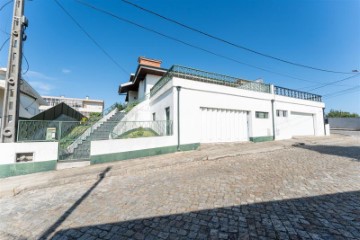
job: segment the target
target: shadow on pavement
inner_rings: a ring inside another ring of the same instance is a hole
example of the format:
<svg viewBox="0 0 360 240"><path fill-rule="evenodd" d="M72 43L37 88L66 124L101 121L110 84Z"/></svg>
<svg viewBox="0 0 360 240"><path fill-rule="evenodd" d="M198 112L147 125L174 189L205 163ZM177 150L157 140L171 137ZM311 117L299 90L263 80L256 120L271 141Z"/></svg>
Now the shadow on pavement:
<svg viewBox="0 0 360 240"><path fill-rule="evenodd" d="M58 220L46 230L44 232L40 238L38 239L48 239L56 230L68 217L90 194L98 185L104 178L106 175L111 169L111 167L107 167L103 172L99 174L99 179L74 203L68 210L64 212L62 216L60 216Z"/></svg>
<svg viewBox="0 0 360 240"><path fill-rule="evenodd" d="M55 233L54 239L162 239L360 239L360 191L349 192L295 199L266 202L196 211L186 213L139 219L135 220L87 226L78 228L65 229Z"/></svg>
<svg viewBox="0 0 360 240"><path fill-rule="evenodd" d="M360 146L342 146L322 145L309 145L295 144L293 146L313 151L315 151L322 154L334 155L344 157L351 158L351 159L356 161L360 161Z"/></svg>

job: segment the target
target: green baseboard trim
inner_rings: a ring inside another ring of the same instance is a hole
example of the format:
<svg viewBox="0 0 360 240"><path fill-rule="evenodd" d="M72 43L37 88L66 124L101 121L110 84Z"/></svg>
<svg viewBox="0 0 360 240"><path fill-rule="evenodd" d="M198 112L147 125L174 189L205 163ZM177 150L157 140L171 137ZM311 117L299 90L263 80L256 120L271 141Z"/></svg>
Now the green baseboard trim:
<svg viewBox="0 0 360 240"><path fill-rule="evenodd" d="M164 147L145 149L132 151L116 153L107 154L101 155L97 155L91 156L90 160L91 164L99 164L109 162L119 161L138 158L158 155L163 154L176 152L178 151L177 146L166 146L168 147ZM192 144L188 144L180 145L180 151L185 151L196 150L200 145L199 143L196 143Z"/></svg>
<svg viewBox="0 0 360 240"><path fill-rule="evenodd" d="M4 178L14 176L29 174L33 173L40 172L55 170L56 168L57 161L55 160L51 160L53 161L33 162L19 163L5 164L1 164L0 167L0 178Z"/></svg>
<svg viewBox="0 0 360 240"><path fill-rule="evenodd" d="M259 137L250 137L249 140L253 142L258 142L273 141L274 139L274 137L272 136L261 136Z"/></svg>

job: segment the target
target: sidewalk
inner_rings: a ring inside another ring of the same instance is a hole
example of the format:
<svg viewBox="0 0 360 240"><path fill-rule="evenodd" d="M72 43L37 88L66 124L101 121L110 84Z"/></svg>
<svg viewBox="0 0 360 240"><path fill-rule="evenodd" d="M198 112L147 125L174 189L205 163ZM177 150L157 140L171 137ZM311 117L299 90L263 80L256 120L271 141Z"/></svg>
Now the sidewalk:
<svg viewBox="0 0 360 240"><path fill-rule="evenodd" d="M346 141L349 137L337 135L333 135L330 137L307 137L288 140L276 141L257 143L248 142L242 143L206 144L200 146L198 150L186 152L180 152L130 160L116 162L89 166L87 167L67 169L49 172L38 173L27 175L11 177L4 179L0 179L0 197L17 195L22 192L36 189L53 187L66 184L77 184L90 181L96 181L100 175L107 167L111 167L111 171L105 177L120 176L124 176L130 174L135 174L140 175L148 171L155 171L159 169L187 166L185 164L197 162L202 165L207 161L216 160L229 157L234 157L242 155L275 151L283 149L290 148L295 144L304 143L308 145L317 144L326 144Z"/></svg>

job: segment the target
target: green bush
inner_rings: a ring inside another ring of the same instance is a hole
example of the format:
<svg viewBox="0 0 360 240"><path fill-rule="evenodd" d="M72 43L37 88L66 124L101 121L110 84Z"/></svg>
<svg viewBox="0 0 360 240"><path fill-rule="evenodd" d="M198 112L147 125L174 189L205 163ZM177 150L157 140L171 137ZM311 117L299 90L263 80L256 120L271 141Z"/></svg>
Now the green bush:
<svg viewBox="0 0 360 240"><path fill-rule="evenodd" d="M159 136L153 129L149 128L145 128L139 127L126 132L117 137L118 139L135 138L146 137L150 137Z"/></svg>

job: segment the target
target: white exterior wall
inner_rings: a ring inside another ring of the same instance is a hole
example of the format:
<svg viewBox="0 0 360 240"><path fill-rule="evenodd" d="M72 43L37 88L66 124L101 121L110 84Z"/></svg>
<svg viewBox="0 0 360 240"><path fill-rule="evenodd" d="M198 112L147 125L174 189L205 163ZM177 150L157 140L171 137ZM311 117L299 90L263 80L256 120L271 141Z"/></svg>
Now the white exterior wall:
<svg viewBox="0 0 360 240"><path fill-rule="evenodd" d="M147 74L145 80L146 78L145 82L146 84L145 91L145 95L150 93L150 90L161 77L161 76L154 75L150 74Z"/></svg>
<svg viewBox="0 0 360 240"><path fill-rule="evenodd" d="M321 102L317 102L304 100L293 98L283 96L275 95L275 99L274 108L276 114L276 110L284 110L288 111L288 115L286 118L276 117L275 115L275 139L288 139L293 137L292 131L293 132L292 128L298 127L296 122L291 122L291 112L296 112L305 113L313 115L314 125L314 136L325 136L324 128L323 109L325 106L325 104Z"/></svg>
<svg viewBox="0 0 360 240"><path fill-rule="evenodd" d="M185 144L198 143L202 141L202 119L201 108L214 109L218 109L220 114L225 114L218 119L223 119L226 114L229 114L233 111L242 111L247 113L247 124L243 119L241 124L246 126L241 126L241 131L247 130L249 138L266 137L273 137L275 131L275 139L288 139L296 135L296 127L301 127L301 124L292 124L291 113L294 112L312 115L313 120L314 136L325 136L323 113L324 103L311 101L276 95L272 93L257 92L230 87L207 83L183 79L174 77L171 81L167 82L156 94L149 99L135 107L122 121L151 121L153 112L156 114L156 121L166 120L165 108L170 107L170 118L173 122L173 135L177 140L177 91L176 86L180 86L180 144ZM154 76L150 75L146 78L150 87L145 88L149 90L157 80ZM287 117L276 117L276 110L283 110L287 111ZM256 112L268 112L268 118L256 118ZM274 102L274 108L272 108L272 99ZM144 85L140 84L139 91ZM274 121L275 129L273 129L273 117ZM222 139L235 139L231 137ZM219 129L225 129L220 126ZM226 127L226 131L230 130Z"/></svg>
<svg viewBox="0 0 360 240"><path fill-rule="evenodd" d="M129 94L128 97L128 102L130 103L136 101L138 97L138 92L136 91L129 91L128 94Z"/></svg>
<svg viewBox="0 0 360 240"><path fill-rule="evenodd" d="M0 164L9 164L16 163L16 153L25 153L30 152L34 153L32 162L40 162L44 161L57 160L58 156L58 142L34 142L30 143L0 143L0 154L1 152L0 160Z"/></svg>
<svg viewBox="0 0 360 240"><path fill-rule="evenodd" d="M125 139L104 140L98 141L91 141L91 156L102 155L114 153L118 153L132 151L147 149L177 145L177 141L175 136L165 136L161 137L147 137L143 138Z"/></svg>
<svg viewBox="0 0 360 240"><path fill-rule="evenodd" d="M248 118L248 129L249 137L260 137L273 136L272 104L270 100L274 100L274 112L276 139L288 139L293 137L291 128L296 127L288 123L292 112L299 112L312 114L314 119L314 136L324 136L324 126L322 109L325 105L321 102L315 102L270 94L245 90L218 85L199 82L176 78L174 78L163 87L150 100L150 113L156 113L156 120L165 120L165 108L170 106L171 120L173 120L173 126L174 136L177 136L177 91L175 86L181 86L180 95L180 143L183 144L201 142L201 107L245 111L249 113ZM276 117L276 110L284 110L288 111L288 117L283 119ZM258 118L255 115L257 111L268 113L268 118L264 119Z"/></svg>

